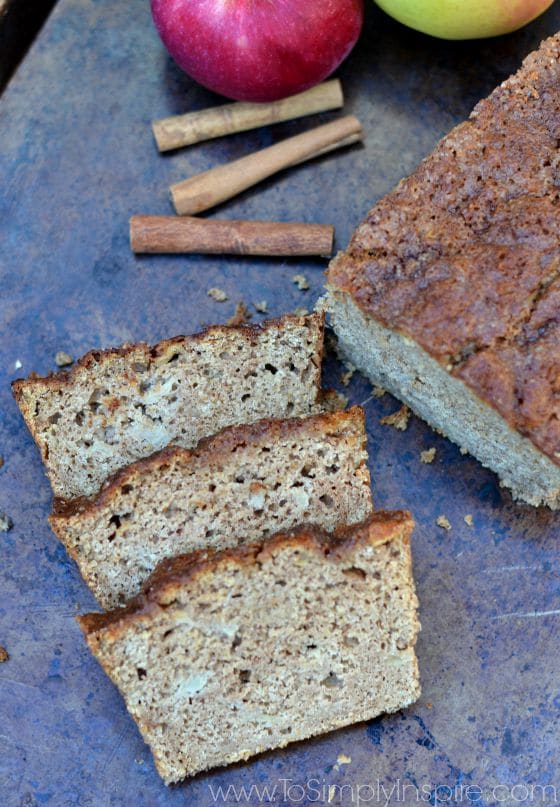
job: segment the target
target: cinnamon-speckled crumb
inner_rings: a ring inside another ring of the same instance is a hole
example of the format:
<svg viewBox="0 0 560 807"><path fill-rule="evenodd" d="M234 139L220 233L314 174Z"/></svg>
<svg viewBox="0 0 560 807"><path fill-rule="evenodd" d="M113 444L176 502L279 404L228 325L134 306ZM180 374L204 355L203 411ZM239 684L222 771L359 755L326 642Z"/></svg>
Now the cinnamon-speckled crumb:
<svg viewBox="0 0 560 807"><path fill-rule="evenodd" d="M304 291L308 290L310 288L309 283L305 275L301 274L294 274L292 278L293 283L297 285L298 289Z"/></svg>
<svg viewBox="0 0 560 807"><path fill-rule="evenodd" d="M55 364L59 367L64 367L72 365L75 362L72 356L64 351L58 351L55 356Z"/></svg>
<svg viewBox="0 0 560 807"><path fill-rule="evenodd" d="M409 408L404 404L398 411L390 415L383 417L380 421L381 425L391 426L398 430L404 431L408 428L408 423L411 413Z"/></svg>
<svg viewBox="0 0 560 807"><path fill-rule="evenodd" d="M350 382L355 372L356 368L349 362L345 362L346 371L341 374L340 379L341 383L346 387Z"/></svg>
<svg viewBox="0 0 560 807"><path fill-rule="evenodd" d="M228 296L224 290L216 287L213 287L208 290L207 295L217 302L223 302L228 300Z"/></svg>
<svg viewBox="0 0 560 807"><path fill-rule="evenodd" d="M428 449L421 452L420 455L421 462L425 464L430 464L434 461L436 454L436 447L432 447Z"/></svg>
<svg viewBox="0 0 560 807"><path fill-rule="evenodd" d="M226 324L229 326L236 326L244 324L252 318L252 314L247 307L244 302L239 302L236 306L234 314L227 320Z"/></svg>
<svg viewBox="0 0 560 807"><path fill-rule="evenodd" d="M9 655L6 649L1 645L0 646L0 663L3 663L9 660Z"/></svg>

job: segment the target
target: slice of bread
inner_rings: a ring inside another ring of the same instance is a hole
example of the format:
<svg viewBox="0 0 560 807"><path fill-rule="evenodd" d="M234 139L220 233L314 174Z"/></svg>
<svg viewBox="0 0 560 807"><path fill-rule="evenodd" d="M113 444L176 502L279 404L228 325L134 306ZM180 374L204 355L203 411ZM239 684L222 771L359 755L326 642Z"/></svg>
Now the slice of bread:
<svg viewBox="0 0 560 807"><path fill-rule="evenodd" d="M205 439L193 451L173 446L123 470L107 483L96 498L56 504L50 520L54 530L78 564L84 578L103 607L113 607L137 593L160 559L206 547L221 549L293 528L297 524L309 520L330 531L341 523L356 523L372 511L363 409L355 407L345 412L282 420L266 420L244 426L230 427L213 437Z"/></svg>
<svg viewBox="0 0 560 807"><path fill-rule="evenodd" d="M375 383L396 395L429 423L494 470L516 499L560 509L560 213L558 180L560 121L560 37L558 33L526 58L520 70L477 105L469 120L455 128L409 178L374 206L352 237L349 247L332 261L328 271L329 307L342 352Z"/></svg>
<svg viewBox="0 0 560 807"><path fill-rule="evenodd" d="M94 494L112 473L172 443L191 448L201 439L231 425L255 421L267 417L304 416L318 411L323 341L324 315L288 316L256 326L215 326L193 336L171 338L152 347L142 343L111 350L88 352L70 372L15 381L12 391L41 453L55 496L65 499Z"/></svg>
<svg viewBox="0 0 560 807"><path fill-rule="evenodd" d="M419 627L408 537L413 529L412 517L406 512L377 513L361 524L328 534L315 527L303 527L260 543L218 552L198 552L163 562L144 588L144 592L124 608L105 614L89 614L78 619L90 648L124 696L129 711L152 750L159 773L168 784L207 769L248 758L260 752L403 708L419 698L420 686L414 647Z"/></svg>

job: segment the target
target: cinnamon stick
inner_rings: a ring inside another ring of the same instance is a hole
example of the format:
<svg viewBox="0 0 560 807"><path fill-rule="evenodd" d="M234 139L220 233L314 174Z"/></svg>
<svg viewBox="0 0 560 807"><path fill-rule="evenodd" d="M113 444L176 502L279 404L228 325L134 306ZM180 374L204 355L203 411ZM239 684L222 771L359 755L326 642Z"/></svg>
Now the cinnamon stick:
<svg viewBox="0 0 560 807"><path fill-rule="evenodd" d="M342 107L344 102L342 87L339 80L335 79L322 83L309 90L272 103L247 103L237 102L158 120L152 124L153 133L160 153L226 135L248 130Z"/></svg>
<svg viewBox="0 0 560 807"><path fill-rule="evenodd" d="M198 253L285 256L316 256L331 257L335 227L330 225L260 221L241 221L213 220L190 217L135 215L130 220L130 241L132 251L136 253Z"/></svg>
<svg viewBox="0 0 560 807"><path fill-rule="evenodd" d="M336 148L339 148L362 138L362 126L355 116L347 116L288 139L229 163L219 166L175 184L170 187L171 196L177 213L181 215L194 215L223 202L281 170L287 168Z"/></svg>

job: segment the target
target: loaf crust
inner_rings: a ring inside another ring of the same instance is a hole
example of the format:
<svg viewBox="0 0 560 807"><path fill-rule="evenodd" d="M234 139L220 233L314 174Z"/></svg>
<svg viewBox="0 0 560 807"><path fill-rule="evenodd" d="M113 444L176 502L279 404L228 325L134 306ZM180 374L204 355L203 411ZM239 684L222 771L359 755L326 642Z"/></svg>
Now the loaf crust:
<svg viewBox="0 0 560 807"><path fill-rule="evenodd" d="M527 57L519 71L478 104L468 121L455 128L409 178L373 207L353 236L348 249L330 264L327 282L332 289L347 293L366 315L411 338L501 415L511 426L530 439L553 462L560 465L560 169L558 146L560 132L560 33Z"/></svg>

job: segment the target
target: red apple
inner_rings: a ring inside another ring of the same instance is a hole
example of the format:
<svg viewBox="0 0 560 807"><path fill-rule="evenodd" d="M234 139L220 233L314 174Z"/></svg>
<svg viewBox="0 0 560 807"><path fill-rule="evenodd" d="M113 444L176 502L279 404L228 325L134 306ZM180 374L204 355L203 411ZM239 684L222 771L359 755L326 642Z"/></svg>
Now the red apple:
<svg viewBox="0 0 560 807"><path fill-rule="evenodd" d="M257 102L276 100L302 91L320 82L333 72L349 53L359 36L363 21L363 0L151 0L152 15L160 37L173 58L190 76L207 88L234 99Z"/></svg>

